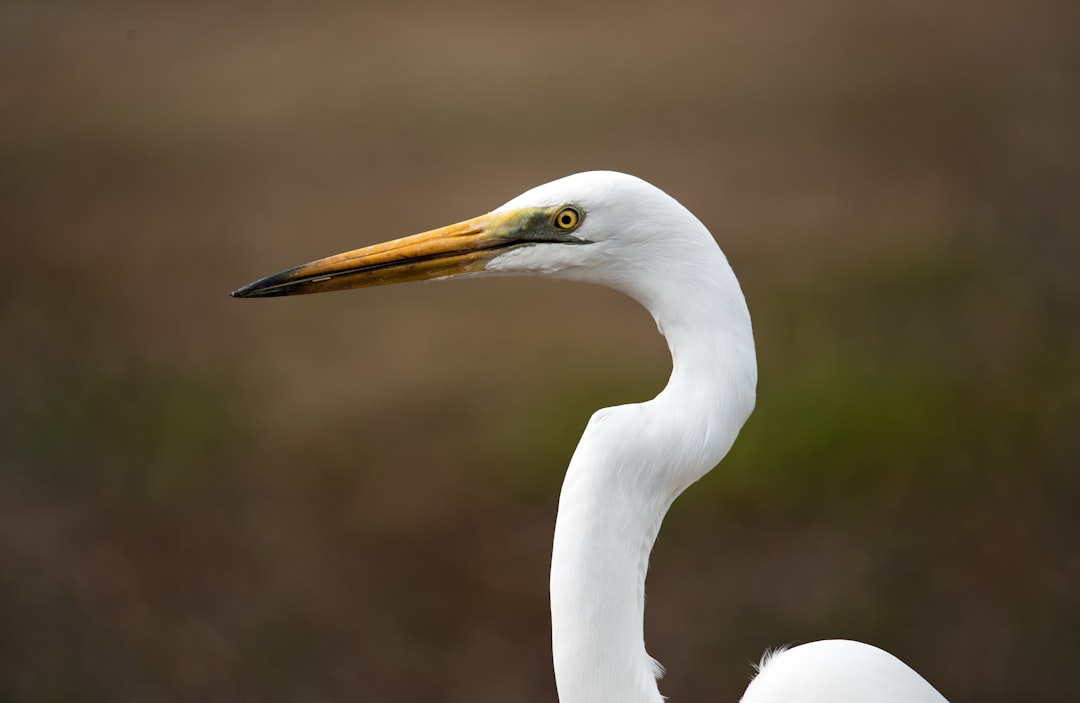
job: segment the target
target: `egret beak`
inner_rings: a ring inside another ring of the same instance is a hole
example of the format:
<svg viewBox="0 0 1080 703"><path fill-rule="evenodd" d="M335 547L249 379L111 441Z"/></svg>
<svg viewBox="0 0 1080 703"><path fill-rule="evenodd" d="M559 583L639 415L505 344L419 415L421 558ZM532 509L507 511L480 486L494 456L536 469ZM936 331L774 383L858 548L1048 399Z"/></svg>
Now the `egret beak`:
<svg viewBox="0 0 1080 703"><path fill-rule="evenodd" d="M540 243L585 243L566 232L555 228L551 220L557 208L524 208L505 212L491 213L437 229L327 257L262 278L231 293L234 298L271 297L323 292L438 278L482 271L488 261L512 247Z"/></svg>

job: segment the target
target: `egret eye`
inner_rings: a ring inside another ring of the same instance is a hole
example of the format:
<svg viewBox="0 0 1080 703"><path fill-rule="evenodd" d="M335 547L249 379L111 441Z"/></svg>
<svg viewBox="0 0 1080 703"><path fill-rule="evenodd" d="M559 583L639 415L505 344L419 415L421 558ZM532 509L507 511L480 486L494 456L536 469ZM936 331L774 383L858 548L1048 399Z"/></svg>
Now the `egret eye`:
<svg viewBox="0 0 1080 703"><path fill-rule="evenodd" d="M575 229L580 224L582 217L580 212L574 207L567 206L559 210L553 218L553 222L556 228L567 231Z"/></svg>

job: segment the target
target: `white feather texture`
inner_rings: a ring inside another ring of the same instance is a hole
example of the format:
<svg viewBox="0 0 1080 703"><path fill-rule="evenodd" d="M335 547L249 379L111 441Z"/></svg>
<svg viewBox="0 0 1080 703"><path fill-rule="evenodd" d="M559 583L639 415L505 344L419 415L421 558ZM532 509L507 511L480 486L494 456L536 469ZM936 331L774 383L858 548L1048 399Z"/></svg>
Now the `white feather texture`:
<svg viewBox="0 0 1080 703"><path fill-rule="evenodd" d="M675 497L722 460L754 406L756 367L750 316L731 267L708 231L691 213L659 189L631 176L601 172L580 174L533 189L499 209L575 204L586 214L577 236L592 243L582 246L541 245L516 250L492 260L487 270L551 275L609 286L635 298L647 308L668 341L674 361L671 378L663 391L651 401L600 410L591 418L570 464L562 489L555 533L551 575L553 646L557 684L562 703L662 701L655 682L656 669L643 644L644 583L649 556L662 520Z"/></svg>
<svg viewBox="0 0 1080 703"><path fill-rule="evenodd" d="M487 272L544 275L605 285L631 296L649 310L669 345L674 366L667 386L651 401L599 410L589 422L569 466L562 489L554 539L550 585L555 675L561 703L661 703L656 680L663 670L646 652L643 632L644 588L649 555L664 517L675 497L724 458L755 404L757 369L750 315L736 276L709 231L691 212L661 190L635 177L607 171L573 175L532 189L495 210L576 205L585 215L575 234L588 245L540 244L511 250L488 263ZM827 641L795 648L769 657L743 703L782 701L944 701L922 678L880 649L845 641ZM803 667L816 666L817 677Z"/></svg>
<svg viewBox="0 0 1080 703"><path fill-rule="evenodd" d="M872 701L879 703L946 703L946 699L924 679L896 657L876 647L851 640L825 640L768 653L759 666L759 671L742 698L740 703L864 703Z"/></svg>
<svg viewBox="0 0 1080 703"><path fill-rule="evenodd" d="M651 313L672 354L672 373L664 389L652 400L599 410L591 417L565 475L555 529L550 579L553 657L561 703L661 703L656 681L664 670L645 650L643 626L645 582L649 556L664 517L676 496L722 461L754 408L758 369L751 320L743 292L727 259L705 226L687 209L659 189L635 177L608 171L575 174L530 190L488 214L434 230L320 259L264 278L234 291L236 297L272 297L462 275L505 274L544 275L608 286L634 298ZM844 641L825 641L767 655L743 703L797 702L880 703L943 701L924 680L892 656L871 646Z"/></svg>

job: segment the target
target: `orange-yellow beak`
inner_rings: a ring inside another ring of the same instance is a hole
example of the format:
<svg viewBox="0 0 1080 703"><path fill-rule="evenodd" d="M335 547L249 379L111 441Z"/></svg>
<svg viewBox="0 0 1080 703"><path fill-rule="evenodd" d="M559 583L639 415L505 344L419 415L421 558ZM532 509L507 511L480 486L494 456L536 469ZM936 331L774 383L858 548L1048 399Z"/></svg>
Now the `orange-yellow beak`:
<svg viewBox="0 0 1080 703"><path fill-rule="evenodd" d="M512 247L546 242L583 243L567 233L558 231L551 223L555 208L526 208L517 210L488 214L445 227L323 258L258 280L232 292L231 296L244 298L283 296L331 291L445 277L484 270L486 262Z"/></svg>

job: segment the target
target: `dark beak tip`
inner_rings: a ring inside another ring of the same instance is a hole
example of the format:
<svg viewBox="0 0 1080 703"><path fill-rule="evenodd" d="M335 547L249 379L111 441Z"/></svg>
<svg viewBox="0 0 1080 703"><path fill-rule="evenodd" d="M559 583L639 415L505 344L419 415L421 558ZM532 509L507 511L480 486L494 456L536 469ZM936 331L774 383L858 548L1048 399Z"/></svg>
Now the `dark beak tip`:
<svg viewBox="0 0 1080 703"><path fill-rule="evenodd" d="M252 298L275 297L290 295L300 292L304 292L301 288L306 281L297 280L296 272L304 267L291 268L254 281L231 292L230 296L234 298Z"/></svg>
<svg viewBox="0 0 1080 703"><path fill-rule="evenodd" d="M283 294L285 289L280 284L287 271L260 279L243 286L231 292L229 295L234 298L245 298L272 297Z"/></svg>

